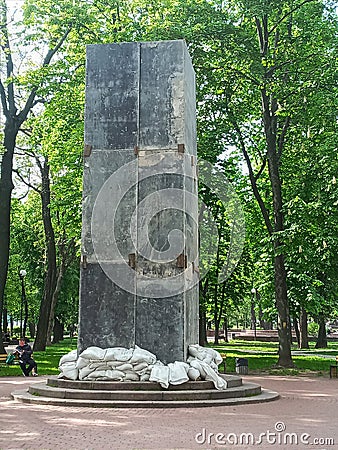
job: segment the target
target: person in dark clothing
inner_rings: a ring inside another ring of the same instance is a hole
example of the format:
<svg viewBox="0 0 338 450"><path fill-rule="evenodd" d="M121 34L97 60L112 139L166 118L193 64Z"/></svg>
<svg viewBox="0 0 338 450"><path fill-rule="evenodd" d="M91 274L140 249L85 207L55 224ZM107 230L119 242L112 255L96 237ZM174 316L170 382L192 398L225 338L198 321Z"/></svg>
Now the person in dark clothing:
<svg viewBox="0 0 338 450"><path fill-rule="evenodd" d="M13 354L17 354L19 357L19 364L24 375L25 376L29 376L30 372L32 372L32 376L37 376L37 364L32 357L33 352L31 346L26 342L25 338L19 338L19 344L16 348Z"/></svg>

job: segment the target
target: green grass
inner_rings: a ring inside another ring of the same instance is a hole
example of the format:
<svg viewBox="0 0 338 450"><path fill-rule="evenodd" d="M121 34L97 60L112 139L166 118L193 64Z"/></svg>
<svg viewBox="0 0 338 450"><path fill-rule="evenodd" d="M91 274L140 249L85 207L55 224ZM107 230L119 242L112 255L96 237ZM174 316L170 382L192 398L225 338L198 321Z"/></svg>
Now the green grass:
<svg viewBox="0 0 338 450"><path fill-rule="evenodd" d="M54 344L50 346L46 347L46 351L42 352L34 352L33 356L38 365L38 373L41 375L57 375L60 373L58 367L60 358L72 350L76 348L77 343L76 339L67 338L57 344ZM19 365L14 365L8 366L0 365L0 376L17 376L22 375Z"/></svg>
<svg viewBox="0 0 338 450"><path fill-rule="evenodd" d="M239 340L235 340L228 343L216 346L211 343L208 345L221 353L226 353L226 373L235 373L235 360L239 357L248 358L249 373L255 374L260 373L283 375L294 375L314 373L318 375L328 375L330 366L335 360L320 357L319 354L322 354L334 356L338 355L338 343L329 343L329 348L325 349L314 349L314 343L310 343L310 349L305 351L307 355L298 355L293 356L295 367L291 369L287 369L276 367L278 360L278 342L243 341ZM223 373L223 362L219 370ZM299 350L295 345L292 350Z"/></svg>

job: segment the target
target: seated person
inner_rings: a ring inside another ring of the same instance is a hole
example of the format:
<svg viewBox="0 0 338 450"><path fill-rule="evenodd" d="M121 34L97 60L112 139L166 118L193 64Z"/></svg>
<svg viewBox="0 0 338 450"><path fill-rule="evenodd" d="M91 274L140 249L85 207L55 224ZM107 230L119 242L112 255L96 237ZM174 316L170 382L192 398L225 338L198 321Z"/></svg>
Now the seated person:
<svg viewBox="0 0 338 450"><path fill-rule="evenodd" d="M19 338L19 344L14 351L13 354L17 354L19 357L19 364L24 375L25 376L29 376L30 372L32 372L32 376L38 376L37 371L37 363L33 360L32 355L33 351L30 345L26 343L26 338Z"/></svg>

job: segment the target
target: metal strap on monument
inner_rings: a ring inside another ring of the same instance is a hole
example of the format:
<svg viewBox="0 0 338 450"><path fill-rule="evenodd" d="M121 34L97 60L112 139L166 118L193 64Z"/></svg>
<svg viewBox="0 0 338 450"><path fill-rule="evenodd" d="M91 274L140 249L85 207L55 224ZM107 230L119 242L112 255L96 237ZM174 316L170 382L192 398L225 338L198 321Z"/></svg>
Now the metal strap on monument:
<svg viewBox="0 0 338 450"><path fill-rule="evenodd" d="M85 144L84 147L84 154L83 152L84 157L89 157L91 155L92 149L92 145L88 144Z"/></svg>
<svg viewBox="0 0 338 450"><path fill-rule="evenodd" d="M182 153L182 155L185 151L185 144L178 144L178 153Z"/></svg>
<svg viewBox="0 0 338 450"><path fill-rule="evenodd" d="M133 269L137 268L136 267L136 254L134 253L132 253L128 255L129 260L128 261L129 266Z"/></svg>
<svg viewBox="0 0 338 450"><path fill-rule="evenodd" d="M180 268L187 268L187 255L186 255L183 253L177 257L177 267Z"/></svg>

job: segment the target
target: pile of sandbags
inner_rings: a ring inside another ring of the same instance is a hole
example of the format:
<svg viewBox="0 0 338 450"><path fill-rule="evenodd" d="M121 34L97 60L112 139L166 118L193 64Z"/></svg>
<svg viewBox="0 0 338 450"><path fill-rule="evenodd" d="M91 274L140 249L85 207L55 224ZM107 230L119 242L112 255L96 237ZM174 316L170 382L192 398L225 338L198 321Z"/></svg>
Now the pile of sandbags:
<svg viewBox="0 0 338 450"><path fill-rule="evenodd" d="M218 365L222 362L222 358L218 352L212 349L202 347L196 344L189 346L189 356L187 362L176 361L165 365L150 352L137 346L130 349L119 347L104 349L97 347L89 347L78 356L76 350L62 357L59 365L60 373L59 377L68 378L74 380L78 379L90 381L99 380L126 381L151 381L158 382L163 388L168 388L170 384L177 385L191 380L195 381L201 379L212 381L217 389L226 389L226 381L218 375Z"/></svg>
<svg viewBox="0 0 338 450"><path fill-rule="evenodd" d="M156 356L149 352L136 346L135 349L128 349L119 347L104 349L97 347L90 347L85 350L79 355L76 366L79 371L79 380L102 380L125 381L149 381L151 371L156 361Z"/></svg>
<svg viewBox="0 0 338 450"><path fill-rule="evenodd" d="M167 388L169 387L169 384L178 385L183 383L189 381L188 373L189 367L187 363L176 361L165 366L161 361L157 361L152 370L150 376L149 381L158 382L162 387Z"/></svg>
<svg viewBox="0 0 338 450"><path fill-rule="evenodd" d="M227 385L226 381L218 375L218 367L222 362L222 358L220 354L215 350L210 348L205 348L197 344L189 345L189 356L187 360L190 367L188 373L189 378L192 380L202 379L213 382L215 387L220 390L226 389Z"/></svg>
<svg viewBox="0 0 338 450"><path fill-rule="evenodd" d="M72 350L72 351L65 355L61 357L61 358L59 362L59 369L61 372L58 377L62 377L67 378L73 380L77 380L78 378L78 368L76 367L77 361L77 350Z"/></svg>

